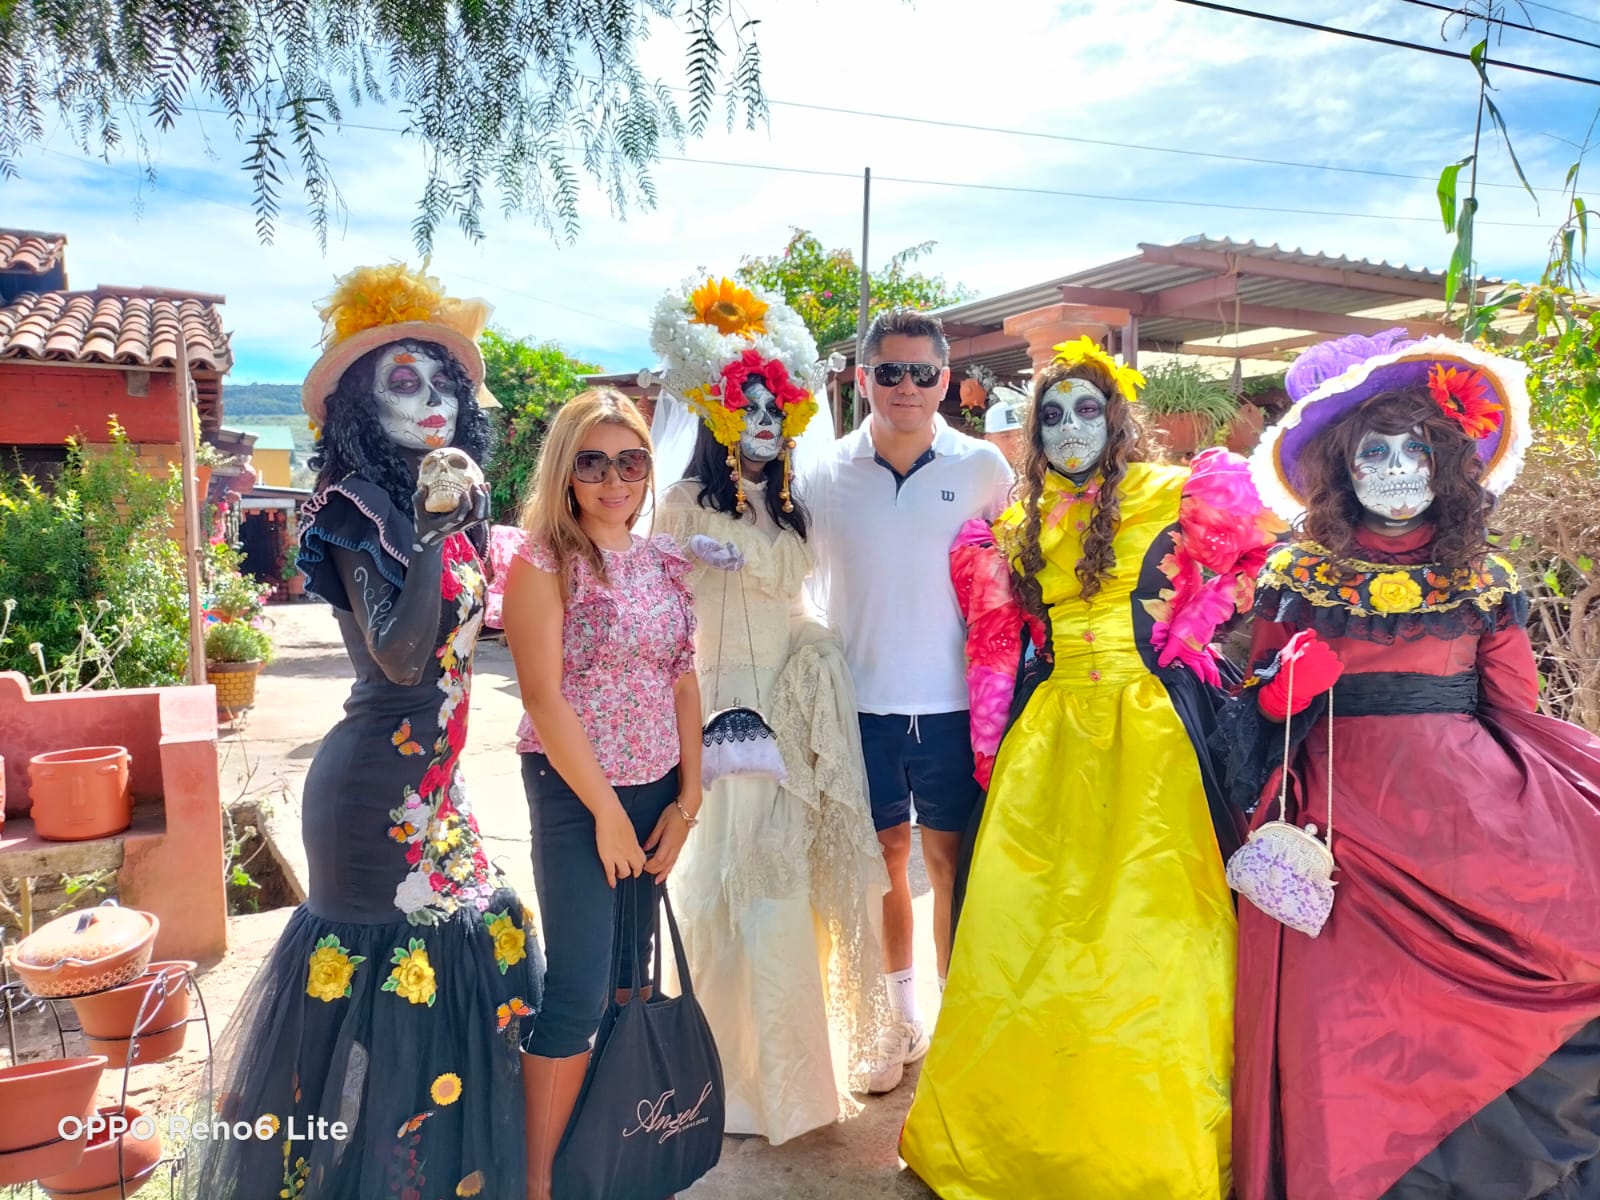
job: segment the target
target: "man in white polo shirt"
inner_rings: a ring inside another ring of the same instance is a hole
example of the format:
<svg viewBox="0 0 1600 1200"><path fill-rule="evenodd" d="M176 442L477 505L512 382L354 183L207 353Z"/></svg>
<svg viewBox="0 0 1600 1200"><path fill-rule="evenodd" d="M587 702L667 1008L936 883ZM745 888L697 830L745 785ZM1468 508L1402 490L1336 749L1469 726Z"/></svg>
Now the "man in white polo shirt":
<svg viewBox="0 0 1600 1200"><path fill-rule="evenodd" d="M913 799L934 900L934 936L940 984L949 966L952 897L960 842L979 797L971 745L965 668L965 628L950 577L950 549L964 521L997 516L1008 501L1013 472L996 447L950 429L938 412L949 382L948 345L938 318L909 310L893 310L875 318L860 350L856 389L872 406L869 421L838 440L805 489L815 526L813 544L831 623L841 636L856 690L871 805L892 888L884 900L885 973L898 1022L880 1047L868 1090L885 1093L899 1084L905 1065L925 1055L929 1040L917 1013L913 975L913 918L908 874Z"/></svg>

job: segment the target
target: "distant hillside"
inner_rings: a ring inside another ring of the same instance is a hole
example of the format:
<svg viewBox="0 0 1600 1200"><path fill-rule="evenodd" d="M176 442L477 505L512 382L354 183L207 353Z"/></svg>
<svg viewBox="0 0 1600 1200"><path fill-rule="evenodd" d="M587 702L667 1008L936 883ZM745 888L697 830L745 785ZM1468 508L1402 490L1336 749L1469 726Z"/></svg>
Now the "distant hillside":
<svg viewBox="0 0 1600 1200"><path fill-rule="evenodd" d="M278 415L285 416L301 414L300 386L291 384L224 384L222 399L226 418L232 420Z"/></svg>

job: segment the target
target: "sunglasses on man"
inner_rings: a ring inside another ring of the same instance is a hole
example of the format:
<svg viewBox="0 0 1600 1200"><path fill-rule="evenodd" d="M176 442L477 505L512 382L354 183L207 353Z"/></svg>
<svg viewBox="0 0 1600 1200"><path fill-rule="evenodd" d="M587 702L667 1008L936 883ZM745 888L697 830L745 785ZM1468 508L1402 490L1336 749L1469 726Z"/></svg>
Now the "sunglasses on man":
<svg viewBox="0 0 1600 1200"><path fill-rule="evenodd" d="M649 449L636 448L622 451L614 458L601 451L593 450L580 451L575 455L573 465L573 477L579 481L590 484L599 484L605 482L614 464L621 481L628 483L636 483L646 479L651 471L652 459Z"/></svg>
<svg viewBox="0 0 1600 1200"><path fill-rule="evenodd" d="M896 387L909 372L915 387L928 388L936 385L944 369L940 366L923 363L895 362L884 362L871 367L876 383L882 387Z"/></svg>

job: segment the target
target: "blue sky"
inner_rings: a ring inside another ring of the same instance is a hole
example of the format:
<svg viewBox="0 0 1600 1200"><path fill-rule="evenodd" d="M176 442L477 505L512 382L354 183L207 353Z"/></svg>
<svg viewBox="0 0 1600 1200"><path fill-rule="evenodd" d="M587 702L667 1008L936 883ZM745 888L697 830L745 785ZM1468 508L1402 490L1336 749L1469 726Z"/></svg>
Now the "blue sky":
<svg viewBox="0 0 1600 1200"><path fill-rule="evenodd" d="M756 132L716 130L655 170L659 208L615 221L601 194L588 192L579 241L558 246L530 218L502 219L492 201L482 244L444 232L430 267L455 293L488 299L498 325L515 335L553 340L613 371L649 365L648 316L659 294L699 268L730 274L743 255L776 252L794 225L812 229L829 245L859 246L862 167L873 168L871 259L928 239L938 243L928 268L990 295L1198 233L1439 268L1451 254L1433 193L1439 168L1470 151L1478 91L1470 64L1217 13L1165 0L1088 0L1051 7L1032 0L750 0L760 28L772 119ZM352 129L331 137L327 149L349 213L323 255L292 190L274 246L258 244L239 149L219 117L195 117L157 143L158 176L147 181L132 156L106 163L83 156L61 130L19 158L20 179L0 181L0 224L67 233L70 285L141 284L223 294L236 362L233 381L298 382L316 355L319 328L313 307L337 275L358 264L416 257L408 228L423 179L417 147L395 133ZM1600 88L1494 70L1495 95L1534 185L1557 190L1600 102ZM1497 138L1484 135L1479 250L1486 272L1511 277L1536 275L1561 204L1554 191L1541 193L1539 209L1520 191ZM1238 5L1465 51L1467 40L1440 41L1441 14L1403 0L1238 0ZM1507 59L1600 79L1600 51L1514 30L1494 52ZM1585 19L1586 0L1527 8L1537 26L1600 43L1600 19ZM659 21L643 51L648 69L673 84L682 79L683 33ZM1091 144L1071 138L1359 169L1337 172ZM357 124L398 127L398 114L367 105L346 112ZM960 129L927 121L983 126L1052 136Z"/></svg>

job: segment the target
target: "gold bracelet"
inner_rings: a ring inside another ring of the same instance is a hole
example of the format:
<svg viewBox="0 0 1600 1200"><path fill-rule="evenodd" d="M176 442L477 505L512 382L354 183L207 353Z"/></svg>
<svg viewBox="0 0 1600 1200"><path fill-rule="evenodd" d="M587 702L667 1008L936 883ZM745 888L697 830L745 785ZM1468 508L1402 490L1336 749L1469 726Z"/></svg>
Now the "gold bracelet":
<svg viewBox="0 0 1600 1200"><path fill-rule="evenodd" d="M680 801L675 801L675 806L682 817L689 827L693 827L698 824L698 818L689 814Z"/></svg>

